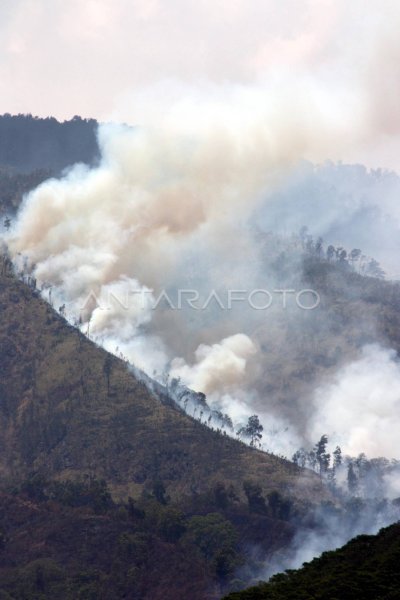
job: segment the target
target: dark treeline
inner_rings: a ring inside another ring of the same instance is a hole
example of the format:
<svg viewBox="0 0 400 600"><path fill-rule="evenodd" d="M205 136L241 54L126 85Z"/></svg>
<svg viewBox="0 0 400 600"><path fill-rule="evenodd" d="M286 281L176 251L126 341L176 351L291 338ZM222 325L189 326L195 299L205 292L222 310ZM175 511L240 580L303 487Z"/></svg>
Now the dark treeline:
<svg viewBox="0 0 400 600"><path fill-rule="evenodd" d="M305 226L300 229L299 236L302 248L305 253L320 260L326 260L331 263L335 263L341 268L345 270L352 270L360 274L381 279L385 278L385 273L378 261L371 257L364 255L360 249L354 247L350 252L340 245L335 247L331 243L324 248L324 241L320 236L316 239L309 233L308 227Z"/></svg>
<svg viewBox="0 0 400 600"><path fill-rule="evenodd" d="M343 455L340 447L336 446L333 452L328 452L328 435L322 435L320 439L311 450L301 448L294 453L292 460L296 465L302 468L308 468L318 473L328 484L333 493L343 497L343 494L363 498L370 496L383 497L385 487L384 484L385 478L395 475L397 478L400 470L400 461L395 459L389 459L382 457L370 459L363 453L355 457ZM400 506L400 497L395 500Z"/></svg>
<svg viewBox="0 0 400 600"><path fill-rule="evenodd" d="M77 115L68 121L60 122L52 117L42 118L21 114L15 116L5 114L0 116L0 167L7 167L25 173L43 169L52 171L55 175L66 167L75 163L80 162L91 164L96 161L99 155L99 150L96 137L97 121L93 119L83 119Z"/></svg>
<svg viewBox="0 0 400 600"><path fill-rule="evenodd" d="M51 171L44 169L38 169L28 173L16 173L11 168L0 168L0 218L7 230L11 223L10 216L16 213L23 199L24 195L36 187L45 180L51 177Z"/></svg>
<svg viewBox="0 0 400 600"><path fill-rule="evenodd" d="M344 600L375 600L379 599L392 600L399 598L400 576L398 565L400 550L400 523L381 530L377 536L362 535L351 541L342 548L331 552L326 552L299 570L289 570L273 577L270 581L244 591L229 595L225 600L333 600L337 599Z"/></svg>

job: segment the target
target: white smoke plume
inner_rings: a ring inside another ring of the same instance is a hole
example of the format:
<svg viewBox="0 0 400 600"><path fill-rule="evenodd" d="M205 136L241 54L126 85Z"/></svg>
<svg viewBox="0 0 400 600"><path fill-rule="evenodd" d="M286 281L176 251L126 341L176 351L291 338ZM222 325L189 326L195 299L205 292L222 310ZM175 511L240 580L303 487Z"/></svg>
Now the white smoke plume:
<svg viewBox="0 0 400 600"><path fill-rule="evenodd" d="M87 312L86 299L92 294L101 299L112 290L122 292L122 284L149 291L189 286L192 269L198 267L192 277L197 288L252 286L257 270L258 250L244 224L278 176L278 170L288 165L309 149L319 152L343 123L320 118L327 136L314 135L304 104L299 95L294 110L281 110L284 97L268 100L257 91L234 86L226 95L197 112L197 104L185 101L173 106L163 119L151 127L134 128L103 126L99 133L102 161L99 167L90 170L78 165L62 179L47 181L27 197L9 241L13 254L27 257L39 282L52 287L53 300L67 305L67 312L83 319L85 327L109 348L114 342L126 356L148 372L165 369L168 361L181 354L178 342L186 328L182 316L159 313L153 319L147 305L140 308L137 301L130 302L127 310L94 308L92 314ZM240 328L242 323L214 325L208 329L203 321L183 353L187 358L203 342L212 346L232 335L245 334ZM231 363L227 378L244 379L245 373L242 355L231 349ZM216 370L210 357L200 369L204 381L215 379ZM222 394L226 387L221 371L218 383ZM206 365L214 374L205 375ZM147 323L146 335L141 335Z"/></svg>
<svg viewBox="0 0 400 600"><path fill-rule="evenodd" d="M312 215L317 233L343 231L343 215L353 215L345 221L348 230L361 214L381 210L396 216L393 199L400 186L398 177L382 175L369 196L363 190L375 176L363 170L361 187L353 183L354 176L343 178L343 169L315 168L308 163L298 163L302 156L325 158L333 149L340 150L343 128L350 129L357 140L361 116L355 119L351 104L338 112L330 113L311 82L293 98L272 83L269 97L265 89L237 86L207 93L202 102L174 96L172 103L158 119L146 92L135 100L147 126L133 128L113 125L100 126L99 139L102 155L100 166L90 169L78 164L61 178L45 182L27 196L7 240L13 255L29 264L40 284L51 289L51 298L56 307L65 304L67 317L72 321L80 319L82 329L109 350L123 356L145 372L160 378L166 371L181 379L183 383L208 394L211 405L232 414L239 422L258 411L266 428L266 447L290 454L300 442L293 411L265 393L265 387L274 376L274 367L259 350L281 338L281 319L302 323L305 317L294 303L284 309L275 301L268 311L255 310L246 300L229 307L223 294L228 290L281 289L282 281L266 264L273 257L259 229L291 232ZM177 296L180 290L194 289L204 301L213 290L219 290L224 306L212 301L206 310L185 305L180 309ZM317 181L319 188L313 199L312 210L302 199ZM370 220L370 241L380 237L381 231L373 231L379 220ZM173 301L173 307L157 301L163 289ZM291 267L293 284L299 283L295 261ZM324 190L330 189L328 214ZM384 191L387 203L378 206ZM332 192L332 178L337 190Z"/></svg>
<svg viewBox="0 0 400 600"><path fill-rule="evenodd" d="M28 196L10 239L10 246L15 256L22 254L29 262L39 282L52 289L52 299L57 305L66 304L66 314L83 321L82 328L111 351L117 350L148 373L164 371L169 360L173 359L168 336L178 340L185 331L181 315L173 316L177 321L169 326L171 311L152 312L150 305L159 291L168 287L187 286L190 260L197 250L202 269L206 273L213 254L221 255L222 260L207 277L209 284L224 285L225 256L230 255L230 261L238 260L240 252L250 255L252 245L243 229L241 243L236 244L238 224L256 203L270 176L269 170L263 168L251 125L242 137L225 127L209 130L200 137L176 133L175 137L165 131L104 127L99 134L104 158L99 168L89 170L77 165L62 180L49 180ZM224 337L219 346L217 333L209 332L208 339L211 343L211 355L207 355L206 345L195 346L199 332L197 328L190 346L199 364L192 368L185 367L183 359L173 362L173 371L187 383L221 395L245 377L246 357L255 351L251 341L245 334ZM269 140L263 139L262 146L266 164L275 162L274 151L270 151Z"/></svg>
<svg viewBox="0 0 400 600"><path fill-rule="evenodd" d="M281 289L286 282L265 264L275 257L261 235L268 231L290 234L306 223L315 234L325 236L334 243L349 243L353 233L366 252L381 252L377 258L388 263L389 273L394 276L400 220L397 204L400 182L396 175L371 173L360 167L313 164L353 156L375 161L373 149L385 139L397 144L398 116L390 96L396 91L398 6L385 1L385 18L380 18L380 7L373 2L355 43L352 22L364 13L363 3L356 2L345 15L344 3L329 3L323 11L309 2L304 32L293 37L293 26L298 20L299 8L290 2L290 24L284 10L285 36L262 41L257 19L257 48L249 48L238 78L225 78L222 66L217 78L190 79L174 74L166 81L144 79L134 92L119 98L116 117L122 114L138 127L100 126L99 137L102 158L98 168L74 167L60 179L47 181L27 197L7 240L14 258L25 257L40 284L51 289L51 301L58 306L66 305L66 316L72 321L80 319L82 329L108 349L122 355L150 375L171 372L186 384L207 393L215 406L226 410L229 404L240 419L257 410L268 431L290 428L281 445L290 449L304 433L304 421L310 412L310 392L300 377L298 398L287 397L284 371L279 392L268 393L276 373L272 356L278 345L281 357L285 354L282 321L291 322L312 344L307 318L293 303L283 312L275 303L269 311L258 311L245 302L226 310L214 305L212 309L176 308L176 294L179 289L194 289L206 298L212 290ZM174 299L175 308L153 305L163 289ZM231 19L240 30L246 5L240 1ZM291 288L300 284L294 260L289 278ZM326 39L310 30L310 22L320 24ZM165 14L158 4L147 18L156 19Z"/></svg>
<svg viewBox="0 0 400 600"><path fill-rule="evenodd" d="M370 458L383 456L400 459L399 431L400 427L400 364L395 351L374 345L364 347L360 358L346 365L334 375L333 381L319 388L316 393L310 428L310 439L317 439L321 432L328 432L333 442L340 445L344 453L354 457L364 452Z"/></svg>
<svg viewBox="0 0 400 600"><path fill-rule="evenodd" d="M15 263L36 277L45 297L98 343L134 365L166 385L166 389L198 419L220 428L217 411L230 415L236 428L257 412L264 426L263 448L290 456L302 445L309 448L325 433L331 446L341 445L344 455L399 458L400 367L395 351L377 344L336 353L335 323L322 307L314 311L299 310L291 293L284 308L279 290L287 287L297 292L301 283L298 241L289 237L304 225L327 243L359 248L381 261L390 278L399 277L400 229L400 178L394 173L336 161L399 169L399 117L400 13L398 1L386 0L363 2L330 1L256 0L250 5L245 0L191 3L99 0L91 3L7 0L0 9L5 51L0 59L0 96L4 109L53 113L53 105L60 103L59 80L65 104L58 104L59 117L74 112L138 126L100 125L101 161L98 167L73 166L62 178L49 180L27 196L7 239ZM283 568L293 567L361 532L373 532L399 515L372 510L353 523L326 510L321 513L317 532L302 528L293 545L293 556L270 566L263 577ZM331 361L317 380L310 378L307 360L321 340L327 346L320 353ZM400 496L398 469L387 469L379 493L391 499ZM274 301L268 310L257 310L248 303L249 291L268 288ZM179 306L179 289L199 297L196 306ZM286 275L272 267L281 252L289 254ZM235 290L246 298L227 309L226 290ZM362 321L360 331L374 337L375 323ZM185 386L207 394L208 409ZM346 469L336 475L338 488L346 486ZM215 300L201 308L214 289L224 307ZM147 385L157 390L158 384L144 377ZM268 231L276 234L269 245ZM157 302L163 289L168 296Z"/></svg>
<svg viewBox="0 0 400 600"><path fill-rule="evenodd" d="M195 351L196 363L192 366L187 365L183 359L177 358L172 361L171 376L181 378L193 389L204 393L208 395L220 390L228 392L230 388L240 382L245 373L247 357L256 352L255 346L247 335L237 334L224 339L219 343L209 346L202 343Z"/></svg>
<svg viewBox="0 0 400 600"><path fill-rule="evenodd" d="M313 524L306 527L300 527L289 549L285 549L281 556L277 553L266 564L263 571L257 574L258 578L267 579L276 573L291 569L299 569L302 565L325 552L339 548L345 544L351 539L361 534L374 535L382 528L398 520L399 516L399 509L397 505L379 506L378 502L364 505L356 500L353 507L349 506L347 515L331 506L317 508L310 516Z"/></svg>

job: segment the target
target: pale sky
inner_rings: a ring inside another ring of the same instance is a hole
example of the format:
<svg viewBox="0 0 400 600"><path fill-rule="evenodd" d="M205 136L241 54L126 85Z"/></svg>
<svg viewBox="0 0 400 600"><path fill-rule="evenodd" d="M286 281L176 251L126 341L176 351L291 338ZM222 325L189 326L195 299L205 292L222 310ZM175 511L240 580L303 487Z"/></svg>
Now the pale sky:
<svg viewBox="0 0 400 600"><path fill-rule="evenodd" d="M260 89L260 94L268 95L271 82L281 82L289 96L301 88L319 98L325 112L337 115L349 104L356 120L363 113L363 131L357 133L357 147L343 149L343 159L363 161L373 165L400 168L398 134L400 130L399 101L400 80L399 3L393 0L227 0L0 0L0 112L28 112L41 116L52 115L62 120L78 114L103 120L117 118L136 123L135 97L149 88L162 108L163 102L163 81L171 83L195 96L197 88L219 90L237 84Z"/></svg>
<svg viewBox="0 0 400 600"><path fill-rule="evenodd" d="M321 60L339 19L337 3L328 1L264 0L100 0L2 0L0 10L1 43L2 49L0 62L1 110L31 112L42 115L53 114L58 117L67 117L77 113L103 118L115 109L123 95L144 85L168 78L189 82L204 80L220 83L228 81L253 81L282 64L295 68Z"/></svg>

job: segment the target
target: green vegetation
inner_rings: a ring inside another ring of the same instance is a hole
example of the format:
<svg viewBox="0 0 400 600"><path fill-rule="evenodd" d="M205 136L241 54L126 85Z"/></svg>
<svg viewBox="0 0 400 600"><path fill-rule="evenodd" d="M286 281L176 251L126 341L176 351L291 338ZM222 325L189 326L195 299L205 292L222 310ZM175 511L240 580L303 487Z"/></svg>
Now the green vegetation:
<svg viewBox="0 0 400 600"><path fill-rule="evenodd" d="M354 539L339 550L324 553L298 570L275 575L270 581L244 591L227 595L226 600L363 600L397 600L400 596L400 524L396 524L381 530L377 536L362 535Z"/></svg>
<svg viewBox="0 0 400 600"><path fill-rule="evenodd" d="M4 539L0 552L0 598L10 598L14 600L48 599L73 600L78 599L146 599L161 598L175 600L181 593L197 600L216 597L220 593L215 564L209 564L213 557L204 558L199 542L186 533L188 520L169 507L165 507L149 498L140 500L140 508L132 502L104 505L104 486L97 481L97 493L93 493L93 483L64 482L68 490L67 496L58 489L51 499L34 499L26 492L16 492L12 495L0 494L1 525ZM82 506L82 498L90 493L92 501ZM50 483L48 489L54 490L54 484ZM99 504L104 507L98 511Z"/></svg>
<svg viewBox="0 0 400 600"><path fill-rule="evenodd" d="M152 492L143 492L137 499L113 500L105 482L88 477L77 480L50 481L35 474L7 493L0 493L0 592L7 593L15 600L24 600L33 598L70 600L77 598L145 599L164 598L168 600L186 597L196 600L217 599L235 584L235 571L245 563L251 565L252 557L248 550L252 543L264 544L265 552L272 543L282 543L282 537L288 542L293 534L292 526L273 518L273 507L262 516L250 513L246 504L240 502L239 497L219 483L209 492L189 498L184 502L173 502L164 495L156 498L157 490L161 489L161 482L155 482ZM221 509L218 500L222 493L226 499L225 509ZM257 540L256 533L263 538Z"/></svg>

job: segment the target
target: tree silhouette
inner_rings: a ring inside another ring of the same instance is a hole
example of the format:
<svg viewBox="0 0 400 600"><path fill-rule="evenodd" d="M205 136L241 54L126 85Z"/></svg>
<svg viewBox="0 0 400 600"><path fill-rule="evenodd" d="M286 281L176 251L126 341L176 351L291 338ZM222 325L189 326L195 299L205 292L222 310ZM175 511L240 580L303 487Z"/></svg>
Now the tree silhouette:
<svg viewBox="0 0 400 600"><path fill-rule="evenodd" d="M241 428L237 432L239 436L243 436L249 438L250 438L250 446L254 447L257 445L261 445L260 442L262 438L262 434L263 428L259 421L259 417L256 415L254 415L249 417L247 425Z"/></svg>
<svg viewBox="0 0 400 600"><path fill-rule="evenodd" d="M328 261L331 261L335 255L336 253L335 247L333 245L329 245L326 252L326 256Z"/></svg>
<svg viewBox="0 0 400 600"><path fill-rule="evenodd" d="M341 466L342 462L342 452L340 447L338 446L337 446L333 453L333 465L335 469L339 468Z"/></svg>
<svg viewBox="0 0 400 600"><path fill-rule="evenodd" d="M317 462L319 466L319 471L321 476L327 472L329 467L330 461L330 454L326 453L326 448L328 441L328 437L324 434L317 443L315 447L315 453Z"/></svg>
<svg viewBox="0 0 400 600"><path fill-rule="evenodd" d="M111 355L107 353L104 364L103 368L103 372L106 378L107 384L107 391L109 395L110 387L110 379L112 368L112 357Z"/></svg>
<svg viewBox="0 0 400 600"><path fill-rule="evenodd" d="M353 494L357 491L358 485L358 480L354 470L353 464L350 462L348 466L348 472L347 477L348 489L351 494Z"/></svg>

